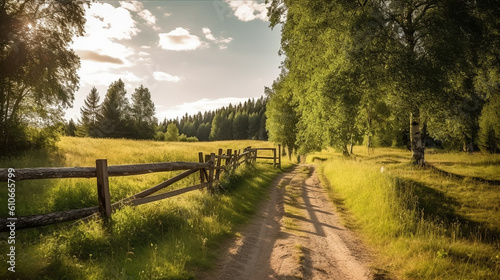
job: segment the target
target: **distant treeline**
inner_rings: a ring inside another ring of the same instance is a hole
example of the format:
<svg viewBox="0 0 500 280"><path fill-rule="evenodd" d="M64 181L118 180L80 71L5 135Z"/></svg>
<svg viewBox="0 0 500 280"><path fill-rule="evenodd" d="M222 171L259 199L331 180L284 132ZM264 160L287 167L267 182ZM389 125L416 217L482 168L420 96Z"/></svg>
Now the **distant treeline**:
<svg viewBox="0 0 500 280"><path fill-rule="evenodd" d="M148 89L142 86L136 88L132 96L132 103L125 97L126 93L125 86L121 79L110 84L102 104L95 86L90 92L80 110L81 115L76 124L72 119L64 125L64 134L70 136L105 138L152 139L163 141L204 141L249 139L262 140L267 140L265 111L266 111L267 98L249 99L243 103L220 108L214 111L199 112L195 115L191 116L186 113L183 117L169 120L165 119L159 124L155 115L155 106Z"/></svg>
<svg viewBox="0 0 500 280"><path fill-rule="evenodd" d="M267 98L263 97L256 100L250 99L237 105L230 105L213 111L199 112L195 115L190 115L186 114L180 119L173 119L169 120L165 119L159 125L155 137L156 140L160 140L175 141L175 139L168 138L167 127L175 125L180 135L179 141L184 141L186 137L191 139L195 138L200 141L235 140L247 139L264 140L268 139L265 123L266 123L265 111L266 111Z"/></svg>

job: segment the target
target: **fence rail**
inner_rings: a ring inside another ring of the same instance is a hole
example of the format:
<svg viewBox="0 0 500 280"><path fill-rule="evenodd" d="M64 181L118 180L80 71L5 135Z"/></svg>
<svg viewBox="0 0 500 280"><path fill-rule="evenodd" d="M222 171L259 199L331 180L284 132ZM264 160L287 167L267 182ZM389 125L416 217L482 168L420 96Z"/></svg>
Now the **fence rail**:
<svg viewBox="0 0 500 280"><path fill-rule="evenodd" d="M204 156L200 151L199 156L199 162L173 162L127 165L107 166L107 159L97 159L95 167L33 168L15 169L15 178L8 178L8 169L0 169L0 182L6 182L10 179L16 181L38 179L71 178L97 178L98 206L44 214L18 217L0 218L0 231L8 231L7 224L15 221L16 229L31 228L85 218L88 219L95 215L100 215L106 222L111 218L112 212L127 206L135 206L173 197L189 192L206 188L212 194L216 193L220 178L223 173L230 173L237 169L241 164L254 162L258 159L272 159L275 167L281 167L281 145L277 148L255 148L247 147L243 151L227 149L225 154L221 148L217 154L213 153ZM111 204L109 186L109 177L118 176L128 176L160 172L179 171L183 172L155 186ZM200 174L200 184L186 187L154 195L153 194L197 172ZM258 157L258 151L272 151L274 156Z"/></svg>

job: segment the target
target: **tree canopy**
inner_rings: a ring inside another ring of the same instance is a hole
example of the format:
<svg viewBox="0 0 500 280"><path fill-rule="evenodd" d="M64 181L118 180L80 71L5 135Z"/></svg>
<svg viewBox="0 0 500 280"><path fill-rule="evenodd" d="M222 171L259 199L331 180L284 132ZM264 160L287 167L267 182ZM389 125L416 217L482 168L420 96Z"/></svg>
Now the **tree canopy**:
<svg viewBox="0 0 500 280"><path fill-rule="evenodd" d="M80 64L79 58L68 46L74 36L83 35L85 19L84 1L0 1L0 153L44 145L45 140L54 136L54 127L61 122L63 113L62 109L72 105L74 97L74 91L78 88L79 78L76 71Z"/></svg>
<svg viewBox="0 0 500 280"><path fill-rule="evenodd" d="M296 143L303 152L332 146L349 155L348 145L363 140L371 146L373 136L378 133L378 141L387 145L387 134L391 135L394 143L400 143L399 139L408 138L415 163L425 164L424 152L426 137L432 136L437 140L459 139L458 142L477 143L478 122L483 104L489 100L491 95L498 95L498 52L499 22L497 17L500 5L497 0L474 2L464 0L452 1L407 0L389 1L384 0L346 1L306 0L302 1L272 0L269 11L272 28L281 25L281 53L286 55L281 76L276 80L274 91L280 93L271 94L269 104L286 103L283 108L293 107L297 118L295 129ZM271 139L281 142L291 130L275 129L281 125L276 114L282 108L270 106L268 125Z"/></svg>

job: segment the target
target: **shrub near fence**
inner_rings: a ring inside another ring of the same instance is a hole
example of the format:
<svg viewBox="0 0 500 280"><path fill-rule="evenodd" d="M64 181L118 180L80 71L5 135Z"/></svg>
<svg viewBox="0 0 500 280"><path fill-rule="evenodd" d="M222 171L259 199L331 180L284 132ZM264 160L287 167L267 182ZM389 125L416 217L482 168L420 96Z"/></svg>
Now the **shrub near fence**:
<svg viewBox="0 0 500 280"><path fill-rule="evenodd" d="M95 167L36 168L15 169L15 181L39 179L64 178L97 178L98 206L44 214L19 217L4 218L0 219L0 232L10 230L7 226L9 221L15 220L16 229L31 228L90 217L98 214L106 221L110 220L112 212L127 206L135 206L177 196L188 192L205 188L212 194L216 194L221 176L225 173L230 174L244 163L252 163L259 159L272 159L274 167L281 167L281 145L277 148L255 148L247 147L242 151L228 149L225 154L221 148L217 154L213 153L204 156L200 151L199 156L199 162L172 162L129 165L107 166L107 159L97 159ZM184 172L153 187L111 204L108 177L113 176L128 176L159 172L176 171L185 170ZM195 185L155 195L153 194L197 172L200 174L200 184ZM8 182L8 169L0 169L0 181ZM272 150L274 157L258 157L258 151Z"/></svg>

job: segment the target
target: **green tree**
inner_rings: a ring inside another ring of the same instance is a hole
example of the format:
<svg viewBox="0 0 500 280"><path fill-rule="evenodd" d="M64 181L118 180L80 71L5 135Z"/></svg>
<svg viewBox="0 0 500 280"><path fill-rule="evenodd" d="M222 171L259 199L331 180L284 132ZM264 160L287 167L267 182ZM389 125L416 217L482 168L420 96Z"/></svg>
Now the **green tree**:
<svg viewBox="0 0 500 280"><path fill-rule="evenodd" d="M244 112L238 111L235 116L233 122L233 138L231 138L235 140L248 139L248 130L249 120L248 116L249 115Z"/></svg>
<svg viewBox="0 0 500 280"><path fill-rule="evenodd" d="M483 109L480 118L479 123L480 127L479 136L479 145L482 150L491 153L500 153L500 94L496 94L491 96L487 104Z"/></svg>
<svg viewBox="0 0 500 280"><path fill-rule="evenodd" d="M207 141L209 140L210 132L210 125L207 121L206 123L201 123L197 130L196 137L201 141Z"/></svg>
<svg viewBox="0 0 500 280"><path fill-rule="evenodd" d="M287 55L284 64L287 75L287 82L291 97L289 101L296 105L296 110L299 117L297 124L297 143L303 152L319 149L328 146L334 146L346 154L349 154L347 146L357 133L356 127L356 120L361 92L358 85L361 67L353 67L350 60L352 56L350 52L353 40L348 36L353 11L352 7L345 7L335 1L302 1L292 2L275 1L271 6L271 13L279 13L271 16L272 26L276 25L286 15L286 22L283 22L282 35L282 51Z"/></svg>
<svg viewBox="0 0 500 280"><path fill-rule="evenodd" d="M76 136L77 128L75 122L74 123L73 119L70 119L66 125L64 127L64 135L69 136Z"/></svg>
<svg viewBox="0 0 500 280"><path fill-rule="evenodd" d="M221 136L223 127L222 126L223 118L222 111L221 113L220 111L216 113L212 121L210 134L209 136L209 140L213 141L222 139L221 138Z"/></svg>
<svg viewBox="0 0 500 280"><path fill-rule="evenodd" d="M89 136L93 137L97 136L98 129L97 128L97 123L99 118L100 106L99 102L100 98L96 88L94 86L84 101L84 105L80 109L81 117L79 121L79 127L76 135L83 137L84 136Z"/></svg>
<svg viewBox="0 0 500 280"><path fill-rule="evenodd" d="M96 136L102 137L121 138L125 138L130 135L131 128L130 109L128 101L125 95L126 95L125 85L121 79L112 83L109 87L105 98L101 106L101 113L98 122L98 135Z"/></svg>
<svg viewBox="0 0 500 280"><path fill-rule="evenodd" d="M135 138L140 139L152 139L155 135L155 125L157 122L155 115L155 105L151 98L151 94L148 88L145 88L142 84L139 88L136 88L132 96L131 116L134 124Z"/></svg>
<svg viewBox="0 0 500 280"><path fill-rule="evenodd" d="M363 110L368 121L373 115L373 107L377 102L366 102L365 96L376 90L383 89L394 107L405 108L399 112L409 112L409 128L414 162L421 165L425 163L423 137L426 133L426 120L449 107L458 97L471 98L474 92L468 85L476 79L476 70L480 64L478 57L483 57L485 43L489 36L498 37L497 27L491 27L494 16L487 12L487 7L493 8L498 16L498 1L474 2L464 0L452 1L403 0L393 1L382 0L360 1L295 1L273 0L269 8L271 27L282 24L282 52L286 54L284 65L293 90L293 99L297 101L299 116L298 143L307 150L321 148L327 145L339 146L342 150L348 138L355 138L357 131L353 123L360 122L360 114ZM373 130L368 124L365 129Z"/></svg>
<svg viewBox="0 0 500 280"><path fill-rule="evenodd" d="M297 149L296 144L297 128L298 118L295 106L293 104L291 90L285 86L285 76L281 75L273 84L272 88L266 88L265 91L269 99L266 111L266 127L269 133L269 140L282 145L284 149L288 149L288 155L291 160L293 150Z"/></svg>
<svg viewBox="0 0 500 280"><path fill-rule="evenodd" d="M249 124L248 133L249 139L257 140L258 138L258 134L260 127L260 117L258 113L254 112L249 115Z"/></svg>
<svg viewBox="0 0 500 280"><path fill-rule="evenodd" d="M176 124L174 123L169 123L167 126L167 130L164 137L165 141L169 141L174 142L179 141L180 135L179 136L179 131Z"/></svg>
<svg viewBox="0 0 500 280"><path fill-rule="evenodd" d="M414 161L420 165L424 164L424 142L421 136L425 134L426 117L435 115L448 107L452 101L467 93L466 83L475 74L468 69L476 69L475 59L480 51L483 39L480 35L482 31L481 23L476 16L476 6L469 1L443 1L439 2L419 0L411 1L374 1L367 4L379 15L377 19L381 24L380 32L374 32L374 36L390 38L390 42L379 49L385 53L384 66L389 70L385 73L395 85L392 92L397 102L403 102L410 113L410 125L411 145Z"/></svg>
<svg viewBox="0 0 500 280"><path fill-rule="evenodd" d="M74 98L74 92L78 87L79 79L77 73L79 65L79 57L68 46L74 36L83 36L85 19L84 1L0 1L0 153L4 154L26 148L33 147L46 141L37 138L42 137L54 138L57 124L62 122L63 109L71 106Z"/></svg>

